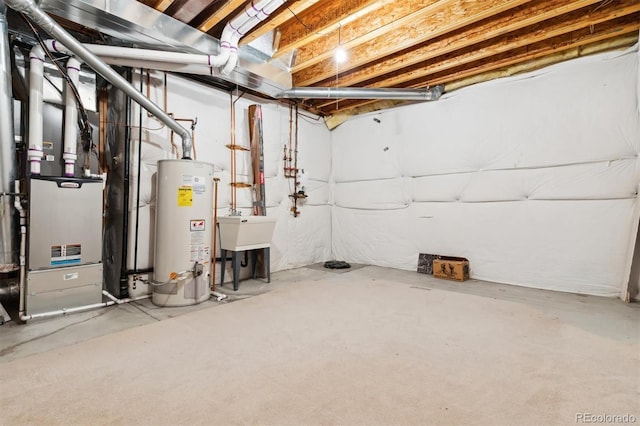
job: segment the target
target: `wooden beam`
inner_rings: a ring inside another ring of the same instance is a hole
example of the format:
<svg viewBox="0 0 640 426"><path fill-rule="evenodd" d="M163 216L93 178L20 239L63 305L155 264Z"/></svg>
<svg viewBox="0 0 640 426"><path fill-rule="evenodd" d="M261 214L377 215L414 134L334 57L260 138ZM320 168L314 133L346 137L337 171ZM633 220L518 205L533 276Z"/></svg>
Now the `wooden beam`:
<svg viewBox="0 0 640 426"><path fill-rule="evenodd" d="M492 60L492 57L523 47L527 47L546 40L558 38L579 29L600 30L616 24L621 19L627 19L633 21L639 21L636 15L640 10L640 3L636 0L621 0L611 8L600 8L586 19L583 14L577 11L563 17L557 17L544 23L532 26L516 32L505 35L495 40L490 40L467 49L437 58L429 62L423 63L388 74L382 79L368 86L371 87L403 87L409 82L420 79L426 81L425 77L440 73L446 73L450 70L483 60ZM430 84L439 84L443 81L435 81L429 79ZM317 106L322 109L322 104Z"/></svg>
<svg viewBox="0 0 640 426"><path fill-rule="evenodd" d="M526 46L504 53L498 57L489 58L473 67L462 67L458 71L429 76L429 84L445 84L445 93L466 85L488 80L493 71L493 78L506 76L528 71L558 62L576 57L632 45L638 40L638 31L640 27L640 17L634 17L630 15L594 28L594 31L587 27L543 41L533 45ZM340 114L355 114L370 110L366 105L373 104L379 101L344 101L340 110ZM314 105L322 114L329 115L336 112L332 103L327 103L324 107L320 105ZM427 84L418 82L404 87L424 88Z"/></svg>
<svg viewBox="0 0 640 426"><path fill-rule="evenodd" d="M436 74L432 76L433 84L443 84L481 73L508 66L513 66L545 56L575 48L580 48L587 45L636 32L640 29L640 16L629 16L603 23L593 30L588 27L582 28L566 34L531 45L521 47L512 51L505 52L498 57L491 58L487 61L481 61L476 66L464 68L453 72L446 72L446 75Z"/></svg>
<svg viewBox="0 0 640 426"><path fill-rule="evenodd" d="M162 12L163 12L172 4L174 0L158 0L155 5L154 8L159 11Z"/></svg>
<svg viewBox="0 0 640 426"><path fill-rule="evenodd" d="M240 44L244 44L249 43L267 33L274 30L285 23L287 21L291 19L295 19L294 14L297 16L318 2L320 0L300 0L295 2L289 2L285 3L284 8L280 12L276 12L268 19L255 28L244 37L242 39Z"/></svg>
<svg viewBox="0 0 640 426"><path fill-rule="evenodd" d="M221 21L226 18L238 8L244 4L245 0L227 0L219 9L206 19L204 23L199 26L198 29L204 32L208 31Z"/></svg>
<svg viewBox="0 0 640 426"><path fill-rule="evenodd" d="M345 70L360 67L394 53L411 47L471 24L526 3L529 0L485 0L481 2L473 0L442 0L435 4L441 6L427 14L421 16L417 19L406 22L395 28L392 34L379 36L349 51L349 58ZM295 86L308 86L335 75L335 64L328 60L293 74Z"/></svg>
<svg viewBox="0 0 640 426"><path fill-rule="evenodd" d="M451 92L470 85L479 83L498 78L502 78L525 72L528 72L564 61L607 51L629 47L638 42L638 34L633 32L624 35L585 45L580 45L563 51L502 68L495 70L490 70L470 77L464 78L445 84L445 92Z"/></svg>
<svg viewBox="0 0 640 426"><path fill-rule="evenodd" d="M352 49L358 45L390 32L403 25L430 13L445 5L441 0L421 0L417 1L389 2L374 13L368 14L341 26L339 35L335 30L323 37L318 38L312 43L299 47L295 67L291 70L295 72L333 56L334 49L340 44L345 49Z"/></svg>
<svg viewBox="0 0 640 426"><path fill-rule="evenodd" d="M211 0L175 0L171 6L166 9L165 13L182 22L188 23L201 13L211 4Z"/></svg>
<svg viewBox="0 0 640 426"><path fill-rule="evenodd" d="M377 82L371 87L393 87L424 76L428 74L434 74L481 60L485 60L493 56L514 50L518 48L530 46L540 42L573 33L574 31L584 29L595 32L602 30L606 31L622 23L638 21L637 13L640 9L640 3L636 0L620 0L613 9L601 8L586 19L579 17L569 20L556 19L550 26L536 26L505 36L497 43L487 43L464 53L451 55L426 66L420 66L416 69L399 71L389 78ZM626 3L625 8L619 8L621 3ZM621 23L619 17L623 17Z"/></svg>
<svg viewBox="0 0 640 426"><path fill-rule="evenodd" d="M275 59L301 46L319 38L336 29L341 25L346 23L378 8L384 3L379 0L334 0L330 2L325 1L317 3L308 9L296 19L291 19L284 23L280 28L282 34L280 48L274 55Z"/></svg>
<svg viewBox="0 0 640 426"><path fill-rule="evenodd" d="M539 1L519 6L510 11L482 21L476 25L464 28L447 37L441 37L423 44L410 52L397 54L379 61L365 68L356 70L340 77L341 85L350 86L356 85L364 81L379 77L385 74L420 63L433 58L447 54L474 44L518 30L575 10L600 2L602 0L586 0L574 1L567 4L566 0L551 0L549 1Z"/></svg>

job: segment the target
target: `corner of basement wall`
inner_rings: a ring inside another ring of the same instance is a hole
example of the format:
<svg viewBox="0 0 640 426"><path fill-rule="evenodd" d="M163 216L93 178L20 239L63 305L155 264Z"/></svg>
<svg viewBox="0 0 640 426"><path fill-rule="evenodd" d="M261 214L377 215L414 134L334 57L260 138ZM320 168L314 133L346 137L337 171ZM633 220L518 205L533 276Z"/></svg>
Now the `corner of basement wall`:
<svg viewBox="0 0 640 426"><path fill-rule="evenodd" d="M640 227L640 212L636 212L635 228L631 234L630 239L631 248L633 252L632 260L629 266L629 279L626 284L621 290L620 298L626 302L640 302L640 233L638 232ZM636 48L637 69L638 71L636 90L636 113L640 122L640 49L637 43ZM640 185L637 190L638 198L637 204L640 204ZM640 30L639 37L640 39Z"/></svg>

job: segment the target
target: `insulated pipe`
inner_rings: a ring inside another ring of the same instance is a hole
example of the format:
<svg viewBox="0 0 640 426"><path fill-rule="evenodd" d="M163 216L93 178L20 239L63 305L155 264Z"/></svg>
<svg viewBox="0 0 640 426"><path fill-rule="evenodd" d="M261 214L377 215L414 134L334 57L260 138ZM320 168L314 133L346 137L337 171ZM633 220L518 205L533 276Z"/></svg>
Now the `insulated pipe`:
<svg viewBox="0 0 640 426"><path fill-rule="evenodd" d="M8 27L6 16L6 6L3 0L0 0L0 112L0 162L0 192L6 195L0 195L0 271L7 272L15 270L17 262L17 225L11 196L5 194L13 192L13 186L16 175L17 164L15 152L15 147L13 115L12 84Z"/></svg>
<svg viewBox="0 0 640 426"><path fill-rule="evenodd" d="M65 84L65 105L64 128L64 138L63 159L65 164L64 169L64 175L72 178L75 174L75 163L77 159L77 129L76 131L78 113L76 99L68 82ZM66 69L71 82L75 87L79 86L80 61L71 56L67 62Z"/></svg>
<svg viewBox="0 0 640 426"><path fill-rule="evenodd" d="M191 137L189 131L174 120L159 107L142 94L119 74L91 52L59 25L36 4L34 0L7 0L6 3L15 10L28 16L45 31L64 45L76 56L82 60L104 78L137 102L141 106L154 115L182 138L183 158L191 159Z"/></svg>
<svg viewBox="0 0 640 426"><path fill-rule="evenodd" d="M30 171L32 175L39 175L41 170L40 164L43 154L43 96L44 50L38 45L31 49L29 54L30 62L29 87L29 117L28 121L29 125L29 137L28 160L30 164Z"/></svg>
<svg viewBox="0 0 640 426"><path fill-rule="evenodd" d="M317 87L296 87L282 92L276 96L277 98L296 99L308 98L355 99L384 99L407 100L416 100L429 101L439 99L445 88L441 85L426 89L396 88L373 88L357 87L353 88Z"/></svg>

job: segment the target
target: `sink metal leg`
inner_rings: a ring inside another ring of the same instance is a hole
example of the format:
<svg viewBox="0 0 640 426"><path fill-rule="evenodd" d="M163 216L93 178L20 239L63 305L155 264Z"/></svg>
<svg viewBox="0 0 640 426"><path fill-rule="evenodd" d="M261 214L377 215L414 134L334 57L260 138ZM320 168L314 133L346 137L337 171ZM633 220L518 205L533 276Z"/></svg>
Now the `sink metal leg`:
<svg viewBox="0 0 640 426"><path fill-rule="evenodd" d="M251 250L252 270L252 275L253 279L256 279L257 277L257 267L258 255L257 250Z"/></svg>
<svg viewBox="0 0 640 426"><path fill-rule="evenodd" d="M266 265L266 271L267 283L270 283L270 247L268 247L264 249L264 257Z"/></svg>
<svg viewBox="0 0 640 426"><path fill-rule="evenodd" d="M233 279L233 285L234 291L238 291L238 286L240 271L240 252L236 251L232 251L232 257Z"/></svg>
<svg viewBox="0 0 640 426"><path fill-rule="evenodd" d="M221 263L220 282L220 286L223 286L224 282L225 268L227 254L226 250L221 249Z"/></svg>

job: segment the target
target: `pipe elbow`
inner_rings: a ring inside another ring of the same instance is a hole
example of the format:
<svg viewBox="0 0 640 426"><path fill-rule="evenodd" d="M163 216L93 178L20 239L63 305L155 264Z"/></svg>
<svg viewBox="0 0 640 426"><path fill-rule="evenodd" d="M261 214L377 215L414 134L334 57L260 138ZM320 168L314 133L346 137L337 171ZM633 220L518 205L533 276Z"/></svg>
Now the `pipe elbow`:
<svg viewBox="0 0 640 426"><path fill-rule="evenodd" d="M80 69L82 62L78 59L73 56L68 59L66 66L67 70L71 70L80 71Z"/></svg>
<svg viewBox="0 0 640 426"><path fill-rule="evenodd" d="M181 135L182 141L182 148L183 154L182 159L187 159L191 160L192 158L192 147L193 147L191 135L187 132L186 132Z"/></svg>
<svg viewBox="0 0 640 426"><path fill-rule="evenodd" d="M234 49L230 55L230 56L227 62L222 70L222 74L225 75L229 75L235 68L237 64L238 60L238 56L237 49Z"/></svg>
<svg viewBox="0 0 640 426"><path fill-rule="evenodd" d="M36 59L41 61L44 62L45 58L45 53L43 49L40 45L36 45L30 50L29 55L29 59L31 60Z"/></svg>
<svg viewBox="0 0 640 426"><path fill-rule="evenodd" d="M52 52L68 54L72 54L72 52L68 49L61 43L54 39L49 39L44 41L46 48Z"/></svg>

